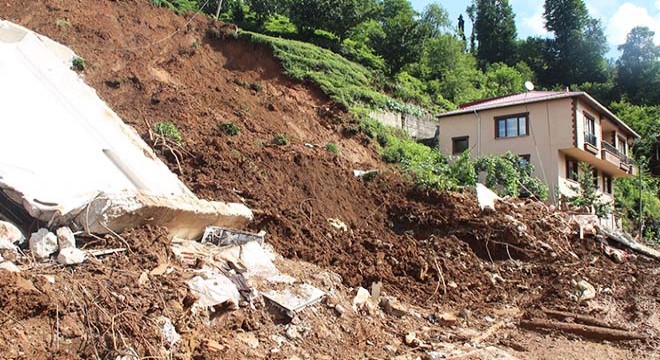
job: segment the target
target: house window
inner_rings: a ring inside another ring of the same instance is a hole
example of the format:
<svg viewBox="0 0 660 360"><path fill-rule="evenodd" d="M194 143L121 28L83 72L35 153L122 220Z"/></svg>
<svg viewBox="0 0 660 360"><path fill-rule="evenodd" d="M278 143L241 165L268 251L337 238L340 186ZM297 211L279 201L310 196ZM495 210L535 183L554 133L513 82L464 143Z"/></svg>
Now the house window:
<svg viewBox="0 0 660 360"><path fill-rule="evenodd" d="M519 156L521 165L525 166L526 165L530 164L531 159L531 155L529 154L524 154L520 155L517 156Z"/></svg>
<svg viewBox="0 0 660 360"><path fill-rule="evenodd" d="M459 155L463 153L465 151L469 149L469 138L468 136L464 136L462 137L458 137L452 138L452 154L455 155Z"/></svg>
<svg viewBox="0 0 660 360"><path fill-rule="evenodd" d="M607 175L604 172L603 175L603 192L608 194L612 194L612 177Z"/></svg>
<svg viewBox="0 0 660 360"><path fill-rule="evenodd" d="M591 116L584 112L584 128L585 142L589 143L595 147L598 147L595 126L595 119Z"/></svg>
<svg viewBox="0 0 660 360"><path fill-rule="evenodd" d="M578 179L578 162L575 160L570 158L566 158L566 178L575 181L579 180Z"/></svg>
<svg viewBox="0 0 660 360"><path fill-rule="evenodd" d="M626 142L626 141L623 137L619 136L617 137L618 141L618 150L620 154L627 155Z"/></svg>
<svg viewBox="0 0 660 360"><path fill-rule="evenodd" d="M524 136L528 135L528 113L524 114L521 114L504 116L495 118L496 130L495 132L496 138L506 138Z"/></svg>

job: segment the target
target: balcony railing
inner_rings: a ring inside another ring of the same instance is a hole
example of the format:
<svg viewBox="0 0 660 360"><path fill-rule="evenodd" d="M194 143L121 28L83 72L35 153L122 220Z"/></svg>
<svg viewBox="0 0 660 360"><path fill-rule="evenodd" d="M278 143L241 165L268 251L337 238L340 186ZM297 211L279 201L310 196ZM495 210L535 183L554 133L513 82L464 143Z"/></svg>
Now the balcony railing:
<svg viewBox="0 0 660 360"><path fill-rule="evenodd" d="M594 134L585 132L584 135L585 142L588 143L597 148L598 146L598 139L596 135Z"/></svg>
<svg viewBox="0 0 660 360"><path fill-rule="evenodd" d="M617 150L614 146L607 142L603 141L601 143L602 149L611 153L617 156L620 156L621 154L618 149Z"/></svg>

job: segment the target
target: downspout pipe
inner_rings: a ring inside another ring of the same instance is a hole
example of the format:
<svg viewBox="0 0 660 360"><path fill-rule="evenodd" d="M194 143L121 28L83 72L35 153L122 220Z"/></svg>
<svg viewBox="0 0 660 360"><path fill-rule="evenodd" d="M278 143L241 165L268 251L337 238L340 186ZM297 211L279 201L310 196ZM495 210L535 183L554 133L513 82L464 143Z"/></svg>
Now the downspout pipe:
<svg viewBox="0 0 660 360"><path fill-rule="evenodd" d="M481 118L477 110L473 110L474 113L477 119L478 128L477 129L477 157L481 156L481 135L482 123Z"/></svg>

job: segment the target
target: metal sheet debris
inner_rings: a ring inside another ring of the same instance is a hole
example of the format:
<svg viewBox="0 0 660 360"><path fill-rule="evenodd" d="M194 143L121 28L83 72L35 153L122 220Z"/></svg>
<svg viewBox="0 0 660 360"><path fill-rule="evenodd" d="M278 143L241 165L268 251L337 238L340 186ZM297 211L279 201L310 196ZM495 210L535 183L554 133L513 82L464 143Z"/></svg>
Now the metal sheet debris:
<svg viewBox="0 0 660 360"><path fill-rule="evenodd" d="M225 246L242 245L252 241L254 241L262 245L264 241L264 233L257 234L245 231L235 230L215 226L211 226L206 228L201 241L203 243L211 243L218 246Z"/></svg>

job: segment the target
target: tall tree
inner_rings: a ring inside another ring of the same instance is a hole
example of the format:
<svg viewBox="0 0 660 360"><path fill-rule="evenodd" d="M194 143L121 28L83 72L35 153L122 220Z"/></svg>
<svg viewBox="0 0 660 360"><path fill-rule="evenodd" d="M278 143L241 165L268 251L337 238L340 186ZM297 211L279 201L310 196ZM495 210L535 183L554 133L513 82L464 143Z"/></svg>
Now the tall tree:
<svg viewBox="0 0 660 360"><path fill-rule="evenodd" d="M617 66L616 85L618 90L630 101L636 104L643 104L652 105L660 103L660 46L654 45L654 35L656 34L647 27L634 27L627 36L627 42L617 48L622 52L621 56L617 62Z"/></svg>
<svg viewBox="0 0 660 360"><path fill-rule="evenodd" d="M512 8L507 0L473 0L473 4L476 9L476 15L474 24L474 28L478 45L476 56L483 69L488 64L502 62L511 65L515 64L516 56L516 40L517 34L513 12Z"/></svg>
<svg viewBox="0 0 660 360"><path fill-rule="evenodd" d="M397 74L405 65L418 61L423 47L424 39L420 39L420 23L417 19L418 15L408 0L383 0L382 5L382 13L381 22L385 37L380 39L374 43L374 49L385 59L389 66L391 74Z"/></svg>
<svg viewBox="0 0 660 360"><path fill-rule="evenodd" d="M310 33L314 30L319 29L329 31L336 35L341 39L344 39L349 31L357 25L373 17L377 12L379 8L378 3L374 0L297 0L291 2L289 10L289 16L292 23L295 24L302 33Z"/></svg>
<svg viewBox="0 0 660 360"><path fill-rule="evenodd" d="M604 56L607 50L606 39L600 21L590 18L584 0L546 0L544 14L546 29L554 33L554 39L549 41L550 48L548 53L549 77L555 80L556 84L563 85L580 84L586 82L600 82L606 80L606 63Z"/></svg>

